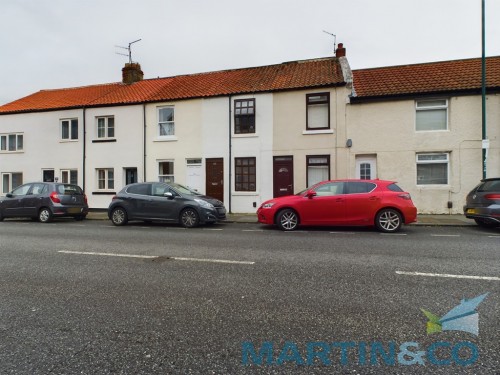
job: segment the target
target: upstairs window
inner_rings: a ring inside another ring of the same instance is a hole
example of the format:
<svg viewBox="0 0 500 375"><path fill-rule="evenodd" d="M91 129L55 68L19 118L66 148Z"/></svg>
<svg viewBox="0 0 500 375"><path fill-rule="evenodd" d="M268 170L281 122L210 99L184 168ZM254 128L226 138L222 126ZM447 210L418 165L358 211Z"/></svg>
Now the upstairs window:
<svg viewBox="0 0 500 375"><path fill-rule="evenodd" d="M61 120L61 139L64 140L77 140L78 138L78 119L68 119L66 120Z"/></svg>
<svg viewBox="0 0 500 375"><path fill-rule="evenodd" d="M234 120L235 124L234 133L237 134L242 134L255 133L255 99L245 99L241 100L235 100L234 105Z"/></svg>
<svg viewBox="0 0 500 375"><path fill-rule="evenodd" d="M445 98L440 100L428 100L416 101L416 131L431 131L448 130L448 102Z"/></svg>
<svg viewBox="0 0 500 375"><path fill-rule="evenodd" d="M307 125L306 123L307 130L322 130L330 128L330 93L318 93L316 94L306 94L307 110Z"/></svg>
<svg viewBox="0 0 500 375"><path fill-rule="evenodd" d="M15 152L22 151L23 149L23 134L13 133L15 134L1 134L0 137L0 152Z"/></svg>
<svg viewBox="0 0 500 375"><path fill-rule="evenodd" d="M163 107L158 109L158 119L159 135L160 137L165 136L175 136L174 107Z"/></svg>
<svg viewBox="0 0 500 375"><path fill-rule="evenodd" d="M97 138L102 139L110 138L114 138L115 136L114 116L109 116L107 117L97 117Z"/></svg>

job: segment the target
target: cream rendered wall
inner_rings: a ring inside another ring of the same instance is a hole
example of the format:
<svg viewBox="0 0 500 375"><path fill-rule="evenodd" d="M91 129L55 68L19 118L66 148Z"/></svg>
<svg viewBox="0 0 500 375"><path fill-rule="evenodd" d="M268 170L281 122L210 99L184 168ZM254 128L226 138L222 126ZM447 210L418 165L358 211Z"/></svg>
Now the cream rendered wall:
<svg viewBox="0 0 500 375"><path fill-rule="evenodd" d="M343 152L337 153L336 148L345 146L345 108L346 98L349 92L344 86L337 88L327 88L276 93L274 99L273 155L279 156L293 155L294 165L294 191L298 192L306 187L307 175L307 155L330 155L330 175L332 179L339 175L340 166L345 164ZM319 93L330 92L330 131L306 132L306 94ZM272 171L269 177L272 181Z"/></svg>
<svg viewBox="0 0 500 375"><path fill-rule="evenodd" d="M202 104L201 134L202 140L201 151L203 156L202 181L202 192L205 193L206 183L206 172L205 165L207 158L223 158L224 170L224 202L227 210L229 210L229 203L230 199L229 192L229 133L230 135L229 123L230 99L227 97L222 97L218 98L213 98L203 99Z"/></svg>
<svg viewBox="0 0 500 375"><path fill-rule="evenodd" d="M85 186L90 208L107 208L114 194L122 189L125 184L124 168L137 168L138 176L138 181L143 181L143 105L138 105L128 106L94 108L86 109L86 138L87 142L86 153L86 182ZM97 118L103 116L114 116L115 138L117 142L92 142L97 140ZM97 170L101 168L114 168L114 188L107 191L98 191Z"/></svg>
<svg viewBox="0 0 500 375"><path fill-rule="evenodd" d="M146 161L146 181L159 181L159 167L158 162L164 160L174 160L174 181L182 184L186 184L186 159L197 158L202 158L202 131L201 133L203 99L194 99L190 100L149 104L146 107L146 149L147 156ZM158 114L158 108L169 106L174 106L175 137L159 137Z"/></svg>
<svg viewBox="0 0 500 375"><path fill-rule="evenodd" d="M347 116L347 137L352 139L353 145L348 151L349 177L355 178L355 155L373 154L377 156L377 178L398 181L401 187L410 192L419 213L443 214L448 213L461 213L466 194L481 180L481 96L462 96L449 98L448 105L448 131L415 132L415 100L391 101L348 105ZM449 173L449 185L437 185L417 186L416 181L416 155L420 152L450 152ZM492 145L490 152L491 157L488 162L490 167L498 164L498 130L491 129ZM498 116L498 109L492 109L492 98L499 100L496 96L489 98L488 109L493 116ZM452 202L453 208L447 209L448 200Z"/></svg>
<svg viewBox="0 0 500 375"><path fill-rule="evenodd" d="M61 169L78 169L78 184L82 185L83 177L82 170L83 160L82 156L83 148L83 110L72 110L4 115L0 116L0 133L23 133L23 151L12 153L0 153L0 173L23 172L23 183L38 181L42 181L42 169L54 169L55 176L61 178ZM79 126L78 140L72 141L61 140L61 127L60 120L77 118Z"/></svg>
<svg viewBox="0 0 500 375"><path fill-rule="evenodd" d="M232 168L231 189L232 193L231 204L231 211L237 213L255 213L261 202L268 199L272 198L273 194L272 173L273 173L272 158L273 154L272 150L273 144L273 94L259 94L253 95L236 96L232 97L232 108L234 108L234 100L255 98L256 113L255 124L255 134L234 134L234 116L232 116L232 142ZM234 165L237 157L256 157L256 192L241 192L235 191L235 170Z"/></svg>

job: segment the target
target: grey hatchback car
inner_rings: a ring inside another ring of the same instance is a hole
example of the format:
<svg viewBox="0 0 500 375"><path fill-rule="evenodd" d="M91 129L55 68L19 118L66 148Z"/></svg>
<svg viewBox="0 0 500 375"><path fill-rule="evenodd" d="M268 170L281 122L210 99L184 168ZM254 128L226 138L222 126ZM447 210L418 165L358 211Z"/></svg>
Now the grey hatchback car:
<svg viewBox="0 0 500 375"><path fill-rule="evenodd" d="M488 228L492 228L500 226L500 177L498 178L493 178L483 179L480 184L475 187L466 197L466 203L463 208L464 214L467 218L474 219L476 223L480 226Z"/></svg>
<svg viewBox="0 0 500 375"><path fill-rule="evenodd" d="M0 197L0 221L8 217L29 217L44 223L50 222L55 217L73 217L77 220L84 220L88 212L87 197L79 186L71 184L48 182L36 182L24 184L14 189L4 197Z"/></svg>
<svg viewBox="0 0 500 375"><path fill-rule="evenodd" d="M226 209L221 201L201 194L180 184L159 182L146 182L144 183L136 183L125 186L112 200L108 208L108 218L117 226L125 225L129 220L156 221L179 223L183 226L189 228L204 224L214 223L226 218Z"/></svg>

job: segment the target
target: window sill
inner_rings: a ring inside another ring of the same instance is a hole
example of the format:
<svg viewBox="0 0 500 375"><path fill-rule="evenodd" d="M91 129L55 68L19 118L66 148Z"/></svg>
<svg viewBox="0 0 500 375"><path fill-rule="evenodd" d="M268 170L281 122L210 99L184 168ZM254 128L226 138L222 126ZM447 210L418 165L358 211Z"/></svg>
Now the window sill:
<svg viewBox="0 0 500 375"><path fill-rule="evenodd" d="M252 133L234 134L233 132L232 137L235 138L255 138L259 137L259 134L257 133Z"/></svg>
<svg viewBox="0 0 500 375"><path fill-rule="evenodd" d="M74 143L80 141L77 139L62 139L61 138L60 143Z"/></svg>
<svg viewBox="0 0 500 375"><path fill-rule="evenodd" d="M155 141L153 142L167 142L178 141L178 140L177 136L159 136L153 140Z"/></svg>
<svg viewBox="0 0 500 375"><path fill-rule="evenodd" d="M91 193L93 194L91 195L116 195L116 191L95 191Z"/></svg>
<svg viewBox="0 0 500 375"><path fill-rule="evenodd" d="M110 138L106 139L96 139L92 140L92 143L102 143L115 142L117 141L116 138Z"/></svg>
<svg viewBox="0 0 500 375"><path fill-rule="evenodd" d="M24 153L24 150L14 151L10 151L2 150L1 152L0 150L0 154L19 154Z"/></svg>
<svg viewBox="0 0 500 375"><path fill-rule="evenodd" d="M421 130L415 129L415 132L418 133L428 133L445 132L450 132L450 130L448 129L443 129L427 130Z"/></svg>
<svg viewBox="0 0 500 375"><path fill-rule="evenodd" d="M323 134L332 134L335 132L331 129L322 129L320 130L305 130L301 133L304 135L308 135Z"/></svg>
<svg viewBox="0 0 500 375"><path fill-rule="evenodd" d="M232 196L258 196L260 195L259 192L255 191L256 192L242 191L233 191Z"/></svg>
<svg viewBox="0 0 500 375"><path fill-rule="evenodd" d="M451 187L451 185L447 184L430 184L420 185L418 184L416 185L417 189L426 190L432 189L445 190L449 190Z"/></svg>

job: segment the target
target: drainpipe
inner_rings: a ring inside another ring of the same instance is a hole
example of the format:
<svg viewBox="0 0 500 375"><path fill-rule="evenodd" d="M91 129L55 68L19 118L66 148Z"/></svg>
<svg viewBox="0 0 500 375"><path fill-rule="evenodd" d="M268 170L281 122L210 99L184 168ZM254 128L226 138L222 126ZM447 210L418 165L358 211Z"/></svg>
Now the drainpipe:
<svg viewBox="0 0 500 375"><path fill-rule="evenodd" d="M232 213L231 209L232 193L232 188L231 190L232 182L232 118L231 101L232 97L233 96L229 95L228 100L229 112L228 110L229 116L229 122L228 120L229 126L229 133L228 131L229 140L229 188L228 190L229 194L228 209L229 213Z"/></svg>
<svg viewBox="0 0 500 375"><path fill-rule="evenodd" d="M86 108L84 107L82 108L83 112L83 150L82 171L83 178L82 182L82 188L85 193L86 189Z"/></svg>
<svg viewBox="0 0 500 375"><path fill-rule="evenodd" d="M147 182L146 175L146 154L147 156L146 147L147 147L146 140L146 114L146 105L144 102L143 107L143 148L144 152L143 157L143 182Z"/></svg>

